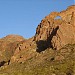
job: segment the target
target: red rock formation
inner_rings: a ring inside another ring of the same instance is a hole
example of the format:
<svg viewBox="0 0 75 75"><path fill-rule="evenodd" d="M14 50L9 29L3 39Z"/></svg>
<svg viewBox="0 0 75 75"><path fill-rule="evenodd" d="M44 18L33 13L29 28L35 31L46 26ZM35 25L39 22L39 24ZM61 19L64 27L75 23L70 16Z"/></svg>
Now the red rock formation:
<svg viewBox="0 0 75 75"><path fill-rule="evenodd" d="M41 41L46 41L46 43L47 47L51 47L56 49L60 49L62 47L67 44L71 44L75 43L75 6L74 5L69 7L65 10L60 12L53 12L44 18L38 26L36 30L36 32L34 40L38 42ZM60 18L59 19L55 18L57 17L60 16Z"/></svg>

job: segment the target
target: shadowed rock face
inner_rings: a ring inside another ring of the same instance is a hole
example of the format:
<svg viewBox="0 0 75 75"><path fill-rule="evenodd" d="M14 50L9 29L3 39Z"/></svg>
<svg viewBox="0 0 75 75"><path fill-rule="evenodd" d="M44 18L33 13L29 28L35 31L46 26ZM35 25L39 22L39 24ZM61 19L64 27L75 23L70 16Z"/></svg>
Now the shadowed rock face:
<svg viewBox="0 0 75 75"><path fill-rule="evenodd" d="M65 10L60 12L53 12L44 18L38 26L36 30L36 32L34 40L39 43L38 44L39 46L40 40L42 45L43 41L47 41L45 42L45 46L46 46L44 50L49 47L51 47L55 49L59 49L63 47L64 45L69 44L74 44L75 42L75 9L74 11L75 7L74 5L69 7ZM56 18L59 17L61 18Z"/></svg>

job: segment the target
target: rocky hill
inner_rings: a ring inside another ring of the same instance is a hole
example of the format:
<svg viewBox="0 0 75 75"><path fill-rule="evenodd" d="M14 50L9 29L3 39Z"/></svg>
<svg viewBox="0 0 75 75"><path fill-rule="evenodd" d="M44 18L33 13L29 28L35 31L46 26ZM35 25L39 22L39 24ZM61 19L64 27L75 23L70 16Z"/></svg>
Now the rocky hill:
<svg viewBox="0 0 75 75"><path fill-rule="evenodd" d="M35 34L32 38L26 39L21 36L17 35L9 35L5 37L0 39L0 75L75 75L75 5L71 5L73 6L69 6L67 9L60 12L53 12L51 13L43 19L36 29L36 33Z"/></svg>
<svg viewBox="0 0 75 75"><path fill-rule="evenodd" d="M75 20L74 22L75 18L75 12L74 14L75 10L75 8L74 10L75 6L71 6L69 7L65 10L60 12L53 12L49 14L49 15L44 18L38 26L36 30L35 40L38 42L40 41L41 42L46 41L47 44L46 45L55 49L59 49L66 45L67 44L74 44L75 42Z"/></svg>

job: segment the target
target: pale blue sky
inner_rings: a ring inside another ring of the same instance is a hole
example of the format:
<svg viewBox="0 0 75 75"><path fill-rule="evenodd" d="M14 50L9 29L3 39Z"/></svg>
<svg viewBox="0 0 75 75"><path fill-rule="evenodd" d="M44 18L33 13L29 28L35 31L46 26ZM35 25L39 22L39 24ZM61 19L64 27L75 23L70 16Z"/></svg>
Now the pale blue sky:
<svg viewBox="0 0 75 75"><path fill-rule="evenodd" d="M9 34L17 34L22 36L26 38L29 38L33 36L34 35L35 35L36 28L43 18L49 14L50 12L55 11L60 11L65 9L69 6L74 4L74 0L0 0L0 38L1 38Z"/></svg>

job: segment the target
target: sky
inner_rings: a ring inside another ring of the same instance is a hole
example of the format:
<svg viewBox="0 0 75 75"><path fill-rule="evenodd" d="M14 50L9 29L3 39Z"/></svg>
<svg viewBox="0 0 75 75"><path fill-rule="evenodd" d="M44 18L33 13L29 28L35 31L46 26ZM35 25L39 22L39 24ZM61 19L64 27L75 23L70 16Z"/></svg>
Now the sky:
<svg viewBox="0 0 75 75"><path fill-rule="evenodd" d="M36 29L36 28L43 18L52 12L55 11L59 12L66 9L68 6L73 5L74 5L75 0L0 0L0 38L5 37L7 35L11 34L15 34L23 36L25 38L29 38L35 35Z"/></svg>

